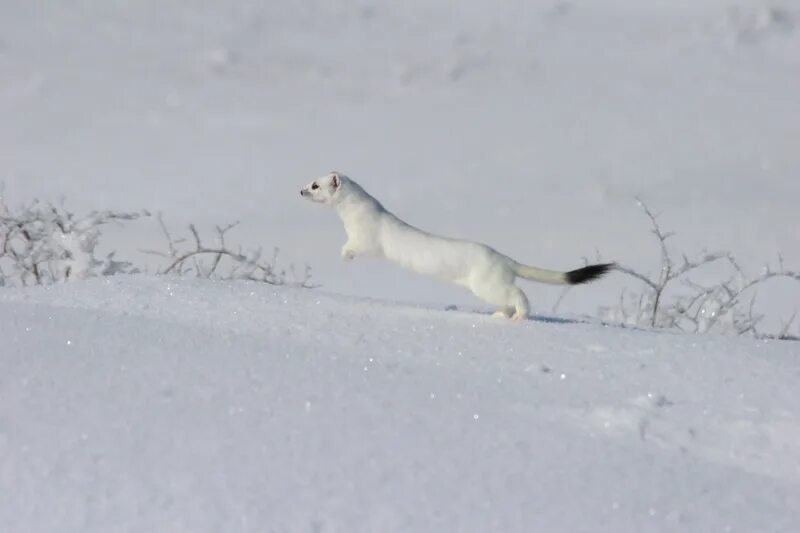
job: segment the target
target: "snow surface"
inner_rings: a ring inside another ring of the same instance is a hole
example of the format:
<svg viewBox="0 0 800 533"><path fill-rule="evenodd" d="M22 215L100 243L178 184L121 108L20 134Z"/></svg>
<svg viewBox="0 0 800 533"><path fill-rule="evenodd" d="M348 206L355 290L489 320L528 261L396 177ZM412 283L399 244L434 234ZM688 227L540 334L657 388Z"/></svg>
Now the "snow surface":
<svg viewBox="0 0 800 533"><path fill-rule="evenodd" d="M630 330L542 317L521 324L498 320L483 314L395 304L254 283L120 276L41 288L0 290L0 529L3 533L146 531L505 531L795 531L800 517L800 362L796 343Z"/></svg>
<svg viewBox="0 0 800 533"><path fill-rule="evenodd" d="M300 200L299 187L332 168L349 173L402 218L429 231L486 242L517 259L548 268L573 268L596 253L651 273L658 265L658 250L633 199L640 195L675 235L674 250L691 254L703 247L730 250L751 270L782 253L788 268L800 267L800 120L800 12L795 3L754 0L640 0L378 1L49 0L45 2L0 0L0 177L8 203L65 198L72 210L162 211L174 233L192 221L202 230L240 219L231 241L281 250L285 260L310 264L325 291L154 277L115 277L46 288L0 290L0 533L271 531L353 532L368 531L797 531L800 515L800 354L799 344L615 328L577 317L614 302L631 281L618 275L568 293L555 316L540 316L521 325L492 320L467 292L373 261L340 262L343 231L331 212ZM153 260L137 251L163 243L156 221L140 220L102 234L101 245L138 264ZM798 305L797 286L775 282L760 292L756 311L786 318ZM550 310L561 290L526 283L534 312Z"/></svg>

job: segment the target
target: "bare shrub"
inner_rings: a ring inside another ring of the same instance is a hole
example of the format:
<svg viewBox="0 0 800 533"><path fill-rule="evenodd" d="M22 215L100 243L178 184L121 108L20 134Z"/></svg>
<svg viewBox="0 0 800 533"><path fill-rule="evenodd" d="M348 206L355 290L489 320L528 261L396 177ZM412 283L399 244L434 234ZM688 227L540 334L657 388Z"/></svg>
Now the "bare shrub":
<svg viewBox="0 0 800 533"><path fill-rule="evenodd" d="M785 322L779 332L769 334L759 331L758 326L765 316L754 312L758 288L767 281L778 278L784 278L800 281L800 272L786 269L782 258L778 257L777 268L767 264L758 274L746 274L731 253L726 251L703 252L691 259L682 253L679 258L668 249L667 241L674 233L662 231L656 216L644 202L637 198L638 204L648 218L660 250L660 269L654 277L618 263L614 269L641 282L644 288L637 291L623 291L617 305L601 308L600 315L604 320L629 325L662 328L670 328L699 333L711 332L746 335L762 338L798 339L788 333L795 315ZM713 263L723 263L727 273L723 279L710 284L695 283L690 276L702 268Z"/></svg>
<svg viewBox="0 0 800 533"><path fill-rule="evenodd" d="M316 287L311 282L311 268L306 265L303 271L298 273L292 264L288 272L278 266L279 248L274 248L270 256L264 257L261 248L245 250L240 246L231 247L226 240L227 233L237 226L238 221L223 227L216 226L214 243L210 245L204 243L194 224L189 225L191 239L183 238L174 239L159 213L157 218L166 240L166 251L143 250L143 252L165 258L167 262L165 266L159 269L159 274L170 274L227 280L240 279L257 281L275 285L288 284L307 288Z"/></svg>

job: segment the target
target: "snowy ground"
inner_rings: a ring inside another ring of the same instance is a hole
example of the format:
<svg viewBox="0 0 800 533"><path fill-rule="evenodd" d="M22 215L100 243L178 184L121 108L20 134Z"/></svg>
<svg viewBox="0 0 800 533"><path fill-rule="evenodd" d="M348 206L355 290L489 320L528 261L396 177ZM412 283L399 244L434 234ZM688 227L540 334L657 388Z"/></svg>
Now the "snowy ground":
<svg viewBox="0 0 800 533"><path fill-rule="evenodd" d="M351 175L405 220L437 233L483 241L524 262L566 270L596 253L651 273L658 265L658 250L632 197L640 194L661 217L677 251L729 249L751 270L782 253L787 266L800 269L800 120L800 11L792 1L658 0L456 2L132 0L0 1L0 177L8 203L65 196L71 209L161 210L174 231L193 221L203 230L241 219L233 239L249 246L280 247L287 261L310 264L325 291L147 277L113 278L38 289L0 290L0 532L219 531L795 531L800 520L800 364L798 344L621 329L562 318L592 314L632 284L618 275L568 293L557 316L516 324L493 321L468 293L374 261L340 262L343 232L331 212L300 200L298 187L333 168ZM140 220L103 234L103 246L139 263L153 260L137 251L163 244L156 221ZM798 286L775 281L761 292L756 310L784 318L798 307ZM547 314L561 292L557 288L525 284L535 313Z"/></svg>
<svg viewBox="0 0 800 533"><path fill-rule="evenodd" d="M5 533L68 531L344 531L794 531L800 517L800 363L795 343L616 329L592 323L533 320L521 325L466 311L448 311L335 296L322 292L262 285L140 277L117 277L38 289L0 291L0 489L0 529Z"/></svg>

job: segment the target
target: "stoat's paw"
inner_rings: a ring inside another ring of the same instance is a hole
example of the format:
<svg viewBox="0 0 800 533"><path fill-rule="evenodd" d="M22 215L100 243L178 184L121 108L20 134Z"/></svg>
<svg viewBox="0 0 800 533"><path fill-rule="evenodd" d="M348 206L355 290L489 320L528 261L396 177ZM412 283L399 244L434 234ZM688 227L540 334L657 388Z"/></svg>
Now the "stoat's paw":
<svg viewBox="0 0 800 533"><path fill-rule="evenodd" d="M511 307L507 307L503 309L499 309L492 314L493 317L498 318L502 318L509 319L514 312L514 309Z"/></svg>
<svg viewBox="0 0 800 533"><path fill-rule="evenodd" d="M346 248L342 248L341 252L341 256L344 261L349 261L355 258L355 254L353 251Z"/></svg>
<svg viewBox="0 0 800 533"><path fill-rule="evenodd" d="M517 313L515 313L512 317L511 315L511 320L516 321L523 321L528 319L527 314Z"/></svg>

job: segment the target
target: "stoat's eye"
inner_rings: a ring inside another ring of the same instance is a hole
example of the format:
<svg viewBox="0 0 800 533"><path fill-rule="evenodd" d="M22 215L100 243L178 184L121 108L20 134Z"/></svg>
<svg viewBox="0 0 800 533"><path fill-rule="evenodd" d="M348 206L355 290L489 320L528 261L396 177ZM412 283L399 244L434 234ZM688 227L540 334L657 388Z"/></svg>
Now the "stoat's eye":
<svg viewBox="0 0 800 533"><path fill-rule="evenodd" d="M312 184L311 189L314 190L318 189L319 187L319 186L316 182Z"/></svg>

